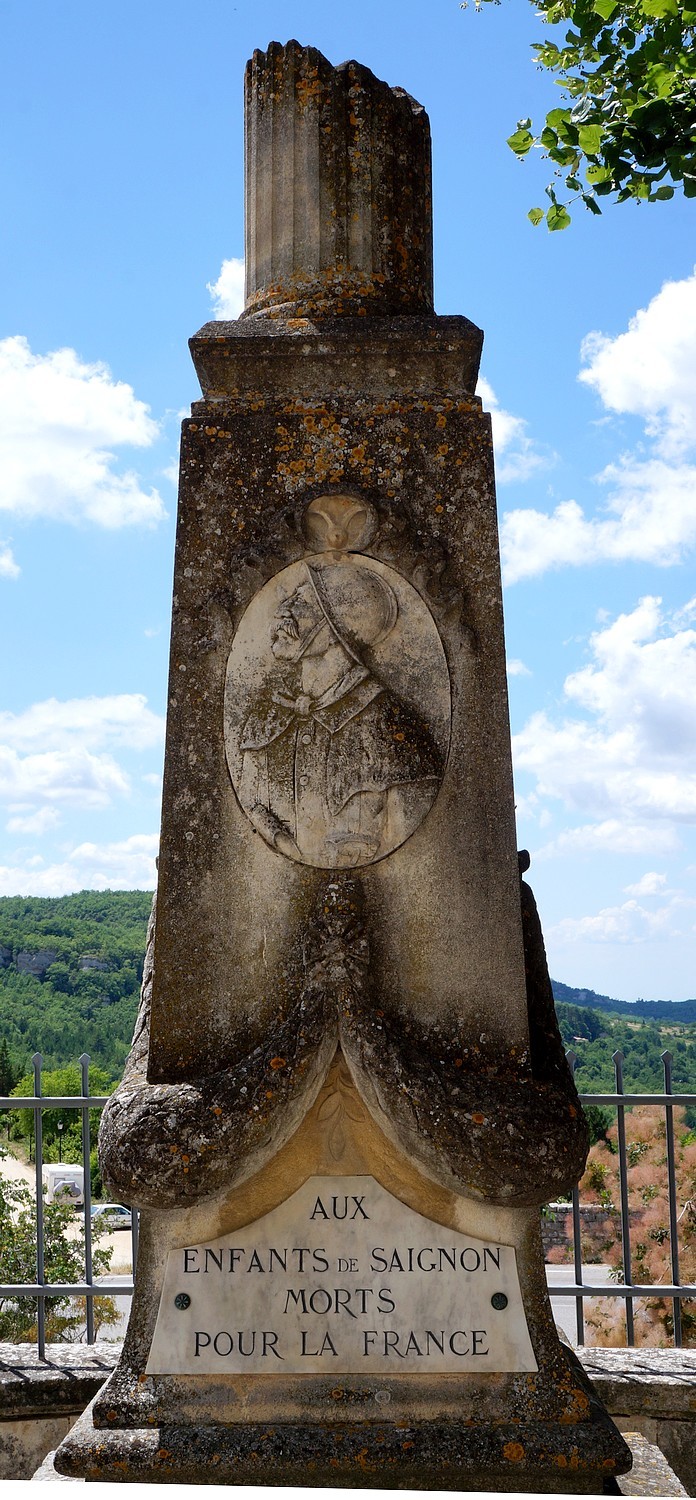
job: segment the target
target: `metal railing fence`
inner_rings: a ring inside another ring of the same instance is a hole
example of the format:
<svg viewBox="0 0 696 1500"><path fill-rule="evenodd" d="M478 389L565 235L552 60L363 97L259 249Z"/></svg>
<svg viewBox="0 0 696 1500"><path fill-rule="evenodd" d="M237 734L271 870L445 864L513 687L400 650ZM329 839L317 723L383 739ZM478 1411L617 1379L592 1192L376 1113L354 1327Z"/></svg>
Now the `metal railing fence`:
<svg viewBox="0 0 696 1500"><path fill-rule="evenodd" d="M131 1296L135 1285L133 1279L124 1283L111 1283L106 1277L95 1282L93 1272L92 1204L90 1162L92 1144L90 1110L105 1106L108 1096L90 1095L89 1074L90 1056L83 1053L79 1060L81 1075L81 1095L43 1096L42 1091L43 1057L37 1052L32 1058L35 1094L28 1096L0 1095L0 1112L32 1109L34 1118L35 1194L36 1206L36 1283L0 1283L0 1299L30 1297L37 1300L37 1343L39 1358L45 1359L46 1333L46 1298L78 1297L86 1300L86 1335L88 1344L95 1343L94 1296ZM43 1154L43 1112L52 1109L73 1109L81 1115L83 1186L84 1255L85 1273L84 1282L68 1283L46 1282L45 1269ZM131 1231L133 1277L137 1261L138 1214L133 1210Z"/></svg>
<svg viewBox="0 0 696 1500"><path fill-rule="evenodd" d="M589 1298L618 1297L625 1300L627 1347L635 1347L634 1300L643 1297L672 1299L673 1308L673 1335L675 1347L682 1348L682 1300L696 1299L696 1284L682 1283L680 1279L678 1232L677 1192L673 1111L675 1106L696 1105L696 1093L674 1094L672 1084L672 1052L661 1052L665 1090L661 1093L629 1093L625 1092L623 1070L624 1054L618 1049L611 1055L615 1073L615 1092L594 1094L580 1093L582 1105L609 1106L617 1109L618 1160L623 1284L593 1285L583 1280L579 1189L575 1186L572 1195L574 1285L553 1286L553 1297L572 1296L576 1301L576 1343L581 1346L585 1343L584 1299ZM670 1252L672 1284L641 1285L632 1281L629 1204L628 1166L625 1111L637 1105L648 1105L664 1109L666 1138ZM575 1073L578 1060L572 1048L566 1054L571 1071Z"/></svg>
<svg viewBox="0 0 696 1500"><path fill-rule="evenodd" d="M579 1095L583 1105L610 1106L617 1110L618 1157L623 1284L596 1285L583 1279L580 1198L577 1186L572 1193L574 1283L552 1286L553 1297L575 1297L576 1307L577 1344L585 1344L584 1299L619 1297L625 1301L627 1344L635 1345L634 1300L647 1297L672 1299L674 1345L682 1347L682 1300L696 1300L696 1285L680 1282L677 1192L673 1107L696 1105L696 1094L672 1092L672 1055L668 1050L661 1054L664 1073L663 1093L627 1093L624 1088L622 1051L612 1054L615 1072L615 1092ZM37 1341L39 1358L46 1358L45 1300L51 1297L78 1297L86 1299L86 1342L95 1342L93 1297L98 1296L130 1296L134 1288L133 1280L117 1284L103 1278L96 1282L93 1277L90 1162L91 1144L90 1109L104 1107L108 1097L89 1095L89 1055L80 1056L81 1095L43 1096L41 1084L43 1057L38 1053L33 1056L34 1094L30 1096L0 1096L0 1112L32 1109L34 1116L36 1215L36 1283L0 1283L0 1299L30 1297L37 1300ZM625 1111L637 1105L650 1105L664 1110L666 1132L671 1284L645 1285L632 1282L628 1170ZM44 1260L43 1142L42 1112L60 1108L81 1112L84 1191L85 1281L76 1283L47 1283ZM133 1210L131 1234L134 1276L137 1258L138 1214ZM572 1050L566 1054L573 1073L577 1066L577 1057Z"/></svg>

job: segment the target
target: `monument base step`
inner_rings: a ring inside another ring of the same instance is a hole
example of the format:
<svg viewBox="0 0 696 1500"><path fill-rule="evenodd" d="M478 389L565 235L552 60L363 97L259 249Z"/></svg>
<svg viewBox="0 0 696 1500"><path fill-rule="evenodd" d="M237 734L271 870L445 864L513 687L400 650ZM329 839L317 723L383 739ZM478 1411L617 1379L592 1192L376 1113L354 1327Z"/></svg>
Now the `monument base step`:
<svg viewBox="0 0 696 1500"><path fill-rule="evenodd" d="M572 1494L620 1494L616 1479L630 1464L629 1450L608 1417L571 1425L537 1423L496 1425L470 1422L423 1422L413 1426L385 1423L281 1424L171 1425L152 1428L96 1429L90 1406L67 1435L56 1454L56 1471L64 1476L91 1481L440 1490Z"/></svg>

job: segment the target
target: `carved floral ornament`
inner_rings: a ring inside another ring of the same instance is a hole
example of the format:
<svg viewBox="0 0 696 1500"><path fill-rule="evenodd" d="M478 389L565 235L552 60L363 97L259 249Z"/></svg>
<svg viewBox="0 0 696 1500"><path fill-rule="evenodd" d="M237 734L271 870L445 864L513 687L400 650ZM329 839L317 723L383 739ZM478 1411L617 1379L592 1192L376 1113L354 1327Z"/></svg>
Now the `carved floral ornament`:
<svg viewBox="0 0 696 1500"><path fill-rule="evenodd" d="M336 494L314 498L305 511L304 528L310 554L282 569L255 594L240 621L228 660L225 697L225 742L229 770L238 802L257 831L273 849L296 861L325 869L356 868L384 858L408 839L431 809L442 780L449 744L451 706L449 676L443 647L434 619L420 594L399 572L362 552L376 532L377 516L371 504L359 496Z"/></svg>

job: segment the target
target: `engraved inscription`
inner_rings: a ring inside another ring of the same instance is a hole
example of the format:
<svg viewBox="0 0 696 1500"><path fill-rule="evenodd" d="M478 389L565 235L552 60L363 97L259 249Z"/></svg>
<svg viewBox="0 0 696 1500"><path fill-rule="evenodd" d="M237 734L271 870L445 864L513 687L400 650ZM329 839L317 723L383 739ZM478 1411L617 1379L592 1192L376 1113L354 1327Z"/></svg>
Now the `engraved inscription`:
<svg viewBox="0 0 696 1500"><path fill-rule="evenodd" d="M154 1339L146 1371L153 1374L278 1373L394 1374L531 1371L537 1368L526 1324L513 1247L472 1237L429 1220L399 1202L370 1176L312 1177L283 1204L253 1224L210 1243L184 1246L169 1253Z"/></svg>
<svg viewBox="0 0 696 1500"><path fill-rule="evenodd" d="M256 830L276 851L300 862L324 868L354 868L383 858L407 839L431 809L442 779L449 740L450 710L449 678L442 644L430 612L416 590L394 570L370 558L332 551L289 565L259 591L243 615L229 656L225 698L225 742L229 768L237 798Z"/></svg>

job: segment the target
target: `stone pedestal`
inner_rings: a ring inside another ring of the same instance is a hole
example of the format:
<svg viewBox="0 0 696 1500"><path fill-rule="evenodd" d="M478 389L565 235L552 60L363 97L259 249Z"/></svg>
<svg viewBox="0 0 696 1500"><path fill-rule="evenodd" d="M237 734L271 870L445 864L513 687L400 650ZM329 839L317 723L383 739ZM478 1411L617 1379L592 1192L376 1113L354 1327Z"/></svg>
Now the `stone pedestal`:
<svg viewBox="0 0 696 1500"><path fill-rule="evenodd" d="M475 393L482 334L465 319L430 314L427 122L420 108L352 64L340 71L291 44L253 62L247 120L266 179L252 180L248 317L205 326L190 344L203 392L183 430L159 892L136 1035L123 1082L104 1113L99 1151L109 1190L144 1209L136 1293L123 1359L86 1419L58 1450L59 1471L93 1478L589 1492L630 1465L630 1454L574 1359L559 1344L548 1306L539 1231L539 1208L580 1176L588 1135L557 1031L537 912L516 857L491 425ZM379 212L392 205L369 266L355 251L319 299L328 233L340 235L341 204L368 222L350 183L357 145L368 153ZM282 112L296 142L327 127L333 176L295 180L287 166ZM410 210L393 194L405 164L385 148L405 110L423 150ZM280 204L299 236L276 234ZM276 208L262 224L263 181Z"/></svg>

